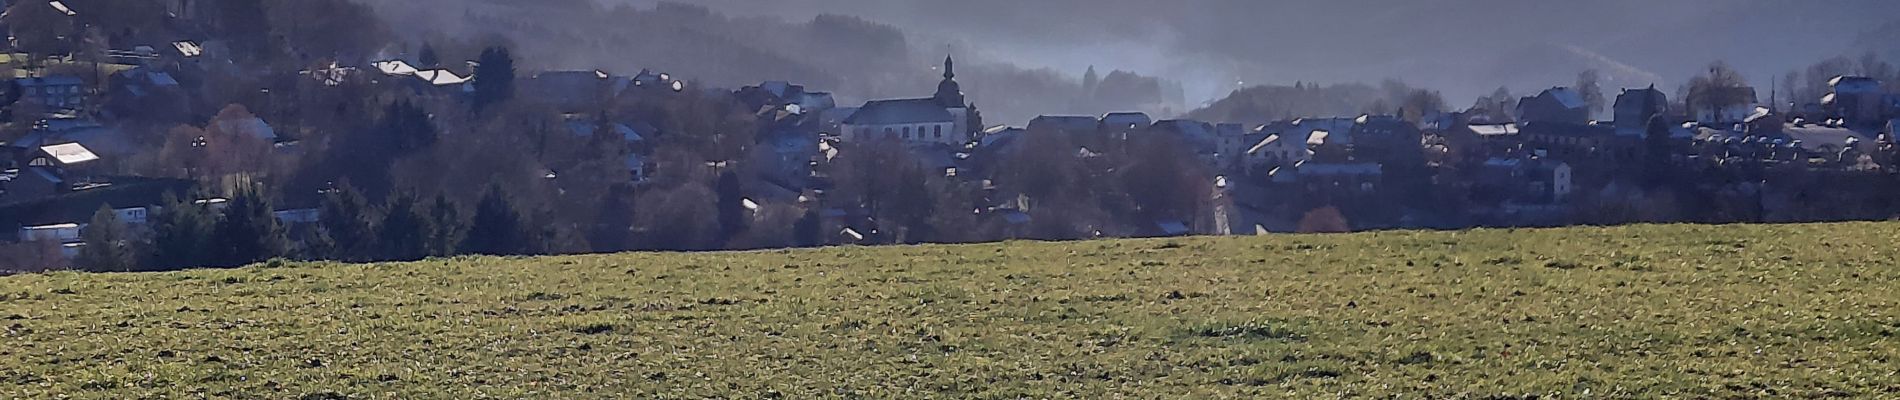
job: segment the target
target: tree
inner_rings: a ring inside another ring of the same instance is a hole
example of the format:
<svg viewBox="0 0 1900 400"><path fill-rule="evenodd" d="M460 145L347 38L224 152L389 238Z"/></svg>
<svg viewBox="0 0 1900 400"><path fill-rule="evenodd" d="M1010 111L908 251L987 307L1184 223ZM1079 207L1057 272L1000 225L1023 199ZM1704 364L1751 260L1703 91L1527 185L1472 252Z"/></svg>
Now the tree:
<svg viewBox="0 0 1900 400"><path fill-rule="evenodd" d="M799 247L812 247L821 246L824 242L824 236L822 220L816 209L807 209L794 224L794 244Z"/></svg>
<svg viewBox="0 0 1900 400"><path fill-rule="evenodd" d="M742 233L748 228L747 224L750 211L744 204L745 200L737 174L733 171L728 170L720 174L716 186L718 208L717 213L722 241L728 241Z"/></svg>
<svg viewBox="0 0 1900 400"><path fill-rule="evenodd" d="M1402 119L1416 123L1422 120L1424 116L1444 111L1447 104L1440 92L1422 89L1414 89L1406 94L1401 103Z"/></svg>
<svg viewBox="0 0 1900 400"><path fill-rule="evenodd" d="M377 239L380 258L384 260L401 261L410 261L421 260L430 254L430 236L434 229L430 225L429 218L423 214L415 197L405 193L393 197L386 208L385 216L379 225Z"/></svg>
<svg viewBox="0 0 1900 400"><path fill-rule="evenodd" d="M1596 69L1589 69L1580 73L1577 79L1576 88L1584 99L1593 115L1601 112L1607 107L1608 103L1600 83L1601 79L1600 74Z"/></svg>
<svg viewBox="0 0 1900 400"><path fill-rule="evenodd" d="M102 206L92 217L82 236L86 245L80 251L75 262L82 269L95 272L132 272L136 267L133 242L126 229L109 206Z"/></svg>
<svg viewBox="0 0 1900 400"><path fill-rule="evenodd" d="M435 48L429 44L424 44L419 52L418 59L418 68L439 68L441 62L438 54Z"/></svg>
<svg viewBox="0 0 1900 400"><path fill-rule="evenodd" d="M1671 125L1663 115L1655 115L1650 118L1645 135L1645 143L1643 175L1644 186L1649 189L1656 189L1668 184L1671 160L1673 156L1670 136L1672 129Z"/></svg>
<svg viewBox="0 0 1900 400"><path fill-rule="evenodd" d="M232 48L240 55L254 61L267 61L271 59L273 49L271 45L272 31L264 0L235 0L233 1L220 1L215 9L213 26L220 28L220 37L230 40Z"/></svg>
<svg viewBox="0 0 1900 400"><path fill-rule="evenodd" d="M531 248L531 237L526 230L520 214L514 209L507 196L499 186L492 186L478 204L467 235L461 244L461 252L465 254L500 255L520 255L528 253Z"/></svg>
<svg viewBox="0 0 1900 400"><path fill-rule="evenodd" d="M1707 72L1692 79L1689 84L1684 98L1686 109L1692 111L1707 110L1713 113L1730 106L1746 104L1752 95L1748 90L1746 80L1743 76L1725 63L1718 61L1710 65Z"/></svg>
<svg viewBox="0 0 1900 400"><path fill-rule="evenodd" d="M289 242L285 230L276 219L261 186L253 185L241 190L228 202L223 217L219 219L216 226L214 254L215 264L222 266L238 266L286 256L289 249Z"/></svg>
<svg viewBox="0 0 1900 400"><path fill-rule="evenodd" d="M44 1L18 1L11 4L6 10L0 22L10 27L18 48L34 56L28 59L35 59L50 55L68 53L76 49L71 40L79 33L75 17L66 15L51 7Z"/></svg>
<svg viewBox="0 0 1900 400"><path fill-rule="evenodd" d="M508 48L499 46L486 49L479 55L472 84L474 88L474 107L477 112L484 111L490 106L512 99L515 89L516 69Z"/></svg>
<svg viewBox="0 0 1900 400"><path fill-rule="evenodd" d="M319 224L332 243L331 252L322 255L329 259L341 261L365 261L369 259L371 245L375 240L372 221L375 217L367 201L354 187L344 182L324 195L319 207Z"/></svg>
<svg viewBox="0 0 1900 400"><path fill-rule="evenodd" d="M213 236L216 231L217 221L207 206L187 199L181 200L167 193L163 208L152 217L153 227L151 266L163 269L179 269L212 265L214 256L212 246Z"/></svg>
<svg viewBox="0 0 1900 400"><path fill-rule="evenodd" d="M1312 210L1304 214L1299 223L1299 233L1343 233L1350 232L1350 227L1344 216L1337 207L1329 206Z"/></svg>
<svg viewBox="0 0 1900 400"><path fill-rule="evenodd" d="M440 257L455 255L466 231L459 209L446 195L438 194L429 210L429 225L432 229L429 234L428 247L428 255Z"/></svg>

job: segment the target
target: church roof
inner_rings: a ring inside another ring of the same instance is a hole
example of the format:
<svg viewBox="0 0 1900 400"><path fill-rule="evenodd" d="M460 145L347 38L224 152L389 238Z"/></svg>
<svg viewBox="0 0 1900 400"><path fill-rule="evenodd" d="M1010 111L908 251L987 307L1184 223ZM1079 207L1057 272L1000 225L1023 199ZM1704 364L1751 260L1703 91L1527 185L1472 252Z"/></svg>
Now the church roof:
<svg viewBox="0 0 1900 400"><path fill-rule="evenodd" d="M842 123L852 125L883 125L925 123L945 123L954 122L955 117L934 98L920 98L916 99L878 100L867 103Z"/></svg>

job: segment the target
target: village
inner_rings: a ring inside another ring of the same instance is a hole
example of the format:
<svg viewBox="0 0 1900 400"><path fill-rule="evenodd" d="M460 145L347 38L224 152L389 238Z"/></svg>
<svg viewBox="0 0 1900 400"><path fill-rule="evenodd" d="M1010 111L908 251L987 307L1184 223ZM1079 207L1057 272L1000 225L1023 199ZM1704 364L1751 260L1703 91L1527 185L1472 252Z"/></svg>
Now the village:
<svg viewBox="0 0 1900 400"><path fill-rule="evenodd" d="M830 89L781 80L725 89L697 83L692 71L520 70L508 44L426 44L393 50L376 39L287 34L245 41L245 19L186 0L149 1L150 8L86 8L83 1L5 0L10 43L0 64L0 234L0 272L71 268L120 271L245 264L277 258L354 261L404 260L463 254L547 254L653 250L706 250L923 243L1520 227L1681 222L1708 223L1884 220L1900 216L1900 85L1891 65L1870 60L1825 77L1825 90L1785 90L1781 82L1752 83L1718 61L1681 90L1596 87L1596 79L1552 83L1540 91L1482 99L1470 108L1402 98L1350 115L1251 115L1246 121L1198 120L1143 111L1038 116L1027 121L986 121L979 104L1003 101L966 95L954 53L927 68L941 80L915 82L917 96L844 103ZM320 32L336 26L277 27L286 32ZM346 2L312 1L301 7L345 7ZM110 28L143 23L137 33Z"/></svg>

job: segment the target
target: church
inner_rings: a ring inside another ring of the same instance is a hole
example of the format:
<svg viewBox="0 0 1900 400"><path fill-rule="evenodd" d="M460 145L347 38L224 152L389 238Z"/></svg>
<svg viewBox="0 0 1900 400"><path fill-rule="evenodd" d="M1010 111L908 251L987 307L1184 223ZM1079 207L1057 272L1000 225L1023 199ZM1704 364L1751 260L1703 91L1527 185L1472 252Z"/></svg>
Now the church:
<svg viewBox="0 0 1900 400"><path fill-rule="evenodd" d="M909 99L877 100L868 102L841 123L840 136L845 141L862 141L880 137L903 140L908 143L959 146L970 141L977 130L981 128L981 117L974 104L967 103L959 85L955 80L954 61L949 57L945 57L943 79L933 97Z"/></svg>

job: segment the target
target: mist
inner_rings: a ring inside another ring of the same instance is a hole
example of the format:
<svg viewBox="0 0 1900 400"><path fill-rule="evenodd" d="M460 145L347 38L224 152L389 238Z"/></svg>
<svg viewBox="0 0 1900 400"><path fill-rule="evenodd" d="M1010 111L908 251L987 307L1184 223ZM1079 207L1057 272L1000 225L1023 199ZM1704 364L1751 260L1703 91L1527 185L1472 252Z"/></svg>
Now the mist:
<svg viewBox="0 0 1900 400"><path fill-rule="evenodd" d="M1900 19L1900 2L1871 0L1787 1L1612 0L1563 1L1459 0L1422 2L1361 1L1141 0L972 0L951 2L914 0L701 0L693 2L732 14L805 18L820 13L857 15L941 41L962 44L992 58L1026 66L1077 72L1090 65L1153 74L1183 82L1190 100L1209 101L1248 83L1372 82L1389 77L1444 91L1452 99L1469 99L1505 85L1522 91L1567 84L1583 69L1599 69L1615 84L1674 87L1714 60L1724 60L1761 81L1822 58L1870 51L1848 40ZM648 6L656 0L631 0Z"/></svg>
<svg viewBox="0 0 1900 400"><path fill-rule="evenodd" d="M584 43L591 32L558 32L575 20L600 16L561 14L588 1L604 9L652 10L667 0L575 0L538 2L538 6L491 0L365 1L408 27L414 37L509 37L539 56L529 64L555 69L689 67L683 74L727 86L782 78L837 92L846 101L927 94L943 54L954 54L981 74L962 79L976 102L1003 106L990 108L1005 123L1019 123L1036 114L1092 113L1130 109L1175 115L1210 104L1241 88L1260 85L1374 83L1390 79L1440 91L1452 104L1463 104L1503 87L1521 95L1572 83L1579 72L1597 69L1610 89L1655 85L1671 91L1715 61L1726 61L1759 86L1823 58L1878 53L1890 59L1900 55L1888 33L1900 32L1900 2L1875 0L1783 1L1612 0L1572 1L1453 0L1426 2L1351 1L1149 0L969 0L952 2L913 0L699 0L670 2L711 11L711 24L733 26L709 33L692 28L639 30L639 42ZM1163 93L1164 100L1082 105L1011 88L1073 91L1090 66L1104 73L1120 70L1161 79L1180 93ZM821 15L853 17L883 28L874 34L898 44L865 52L844 40L799 42L770 33L800 29ZM729 47L696 47L686 50L736 52L748 55L681 55L677 49L644 43L673 35L713 36ZM499 7L520 23L472 23L462 15ZM730 65L739 59L772 59L768 65ZM870 60L875 69L839 57ZM640 58L617 57L637 47Z"/></svg>

